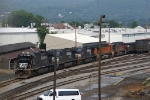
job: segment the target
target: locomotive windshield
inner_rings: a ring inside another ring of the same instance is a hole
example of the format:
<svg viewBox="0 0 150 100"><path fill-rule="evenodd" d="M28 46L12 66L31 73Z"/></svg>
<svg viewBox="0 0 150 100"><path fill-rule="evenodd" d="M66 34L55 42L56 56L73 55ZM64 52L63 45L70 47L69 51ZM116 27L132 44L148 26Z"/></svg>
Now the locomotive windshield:
<svg viewBox="0 0 150 100"><path fill-rule="evenodd" d="M30 60L24 59L20 60L19 59L19 63L29 63L30 64L31 63Z"/></svg>
<svg viewBox="0 0 150 100"><path fill-rule="evenodd" d="M79 53L81 53L82 49L83 48L78 48L77 51Z"/></svg>

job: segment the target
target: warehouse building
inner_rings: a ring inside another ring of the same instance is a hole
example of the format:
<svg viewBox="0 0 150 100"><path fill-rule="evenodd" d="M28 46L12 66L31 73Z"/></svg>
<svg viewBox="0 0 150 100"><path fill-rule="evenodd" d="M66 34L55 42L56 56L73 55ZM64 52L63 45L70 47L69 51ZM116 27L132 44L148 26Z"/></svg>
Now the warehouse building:
<svg viewBox="0 0 150 100"><path fill-rule="evenodd" d="M34 44L37 44L39 41L39 39L35 28L31 29L32 28L25 28L21 27L23 28L0 28L0 45L4 45L17 43L24 42L30 42Z"/></svg>
<svg viewBox="0 0 150 100"><path fill-rule="evenodd" d="M17 59L18 54L22 53L23 52L31 52L40 51L40 49L35 47L36 46L32 43L28 42L24 42L22 43L18 43L14 44L4 45L0 46L0 69L13 69L14 67L16 57Z"/></svg>
<svg viewBox="0 0 150 100"><path fill-rule="evenodd" d="M101 36L101 40L104 41L110 42L109 41L111 42L109 43L115 42L119 42L121 41L126 43L130 42L134 42L139 39L141 39L150 38L150 29L144 29L143 27L139 26L137 26L137 27L133 29L131 28L102 28ZM91 31L84 30L80 30L79 33L85 35L92 37L99 38L99 30L98 28L94 28L94 29L89 30Z"/></svg>
<svg viewBox="0 0 150 100"><path fill-rule="evenodd" d="M75 32L77 35L77 46L82 46L84 43L97 42L99 41L99 29L94 28L94 29L89 30L81 29L72 29L74 30L69 29L65 29L57 30L57 34L48 34L45 39L46 47L48 51L48 49L52 49L69 48L75 46ZM109 28L102 28L101 37L101 41L105 41L109 42L110 40L110 43L115 42L123 42L127 43L130 42L134 42L139 39L141 39L150 38L150 34L149 30L147 30L143 28L138 26L138 27L134 29L128 28L110 28L110 34L109 32ZM79 39L78 37L79 35Z"/></svg>
<svg viewBox="0 0 150 100"><path fill-rule="evenodd" d="M77 44L77 46L81 46L85 43L97 42L100 40L97 38L91 37L80 34L77 33L76 36L76 42L75 41L75 33L60 33L58 34L47 34L45 38L44 43L46 43L46 50L53 49L57 49L70 48L75 46L75 44Z"/></svg>

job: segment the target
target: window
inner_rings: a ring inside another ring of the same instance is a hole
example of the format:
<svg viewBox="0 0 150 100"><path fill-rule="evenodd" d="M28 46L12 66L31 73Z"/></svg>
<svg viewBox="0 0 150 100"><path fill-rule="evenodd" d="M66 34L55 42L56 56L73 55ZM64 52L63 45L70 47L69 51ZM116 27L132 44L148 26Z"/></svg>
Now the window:
<svg viewBox="0 0 150 100"><path fill-rule="evenodd" d="M59 91L58 94L59 92L59 96L66 96L75 95L79 95L79 92L77 91Z"/></svg>
<svg viewBox="0 0 150 100"><path fill-rule="evenodd" d="M71 52L67 52L67 55L71 55Z"/></svg>
<svg viewBox="0 0 150 100"><path fill-rule="evenodd" d="M78 48L77 51L77 52L81 52L82 50L82 48Z"/></svg>
<svg viewBox="0 0 150 100"><path fill-rule="evenodd" d="M48 91L43 95L45 96L49 96L52 92L53 91Z"/></svg>

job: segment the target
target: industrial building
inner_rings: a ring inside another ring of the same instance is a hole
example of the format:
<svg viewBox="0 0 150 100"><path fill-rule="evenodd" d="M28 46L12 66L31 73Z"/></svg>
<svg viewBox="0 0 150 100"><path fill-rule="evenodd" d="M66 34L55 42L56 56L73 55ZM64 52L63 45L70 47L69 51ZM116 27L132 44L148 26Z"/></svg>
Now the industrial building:
<svg viewBox="0 0 150 100"><path fill-rule="evenodd" d="M25 28L21 27L23 28L0 28L0 45L4 45L17 43L24 42L30 42L34 44L37 44L39 41L39 39L35 28L31 29L33 28Z"/></svg>
<svg viewBox="0 0 150 100"><path fill-rule="evenodd" d="M82 46L84 43L97 42L99 41L99 28L87 29L80 29L82 28L74 29L66 29L68 28L62 29L53 29L49 28L50 33L51 32L55 32L58 34L48 34L46 35L44 43L46 43L46 48L47 50L52 49L68 48L76 46L75 45L75 32L76 34L76 42L77 46ZM131 28L102 28L101 36L101 40L104 41L111 42L109 43L115 42L119 42L121 41L126 43L131 42L135 42L135 40L139 39L150 38L150 29L144 29L143 27L139 26L133 29ZM38 44L39 40L36 30L36 28L27 28L21 27L23 28L0 28L0 45L4 45L16 43L25 42L30 42L34 44Z"/></svg>
<svg viewBox="0 0 150 100"><path fill-rule="evenodd" d="M100 40L97 38L91 37L80 34L77 33L76 36L76 42L75 39L75 33L61 33L57 34L47 34L45 38L44 43L46 43L46 50L53 49L58 49L69 48L77 46L81 46L85 43L97 42Z"/></svg>

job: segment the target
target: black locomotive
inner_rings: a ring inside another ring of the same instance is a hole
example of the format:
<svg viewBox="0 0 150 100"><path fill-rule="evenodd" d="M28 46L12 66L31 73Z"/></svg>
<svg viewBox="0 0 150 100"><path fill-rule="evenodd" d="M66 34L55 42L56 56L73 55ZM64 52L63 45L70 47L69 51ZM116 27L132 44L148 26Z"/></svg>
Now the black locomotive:
<svg viewBox="0 0 150 100"><path fill-rule="evenodd" d="M39 74L40 73L49 72L54 70L55 63L57 66L57 70L66 68L79 65L98 60L98 52L101 52L102 59L110 58L110 57L123 55L131 53L135 53L149 52L150 48L150 39L144 39L142 40L138 40L135 42L130 43L116 42L110 44L106 42L102 42L100 50L99 48L99 44L97 43L84 44L82 47L75 47L62 49L58 49L45 51L31 53L27 52L23 52L20 54L18 56L15 67L15 74L17 78L26 78L34 76Z"/></svg>

